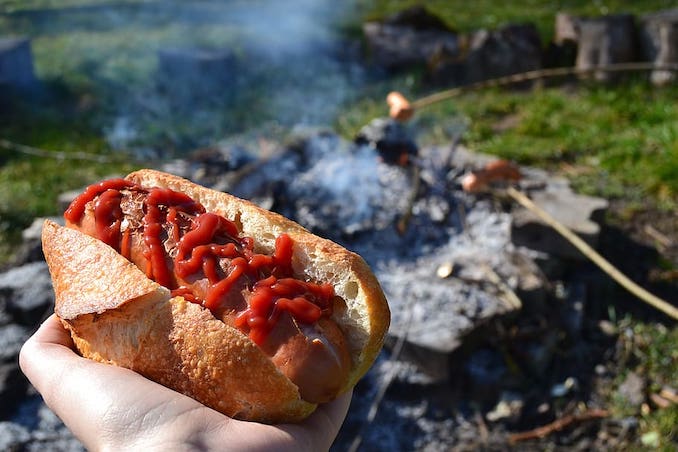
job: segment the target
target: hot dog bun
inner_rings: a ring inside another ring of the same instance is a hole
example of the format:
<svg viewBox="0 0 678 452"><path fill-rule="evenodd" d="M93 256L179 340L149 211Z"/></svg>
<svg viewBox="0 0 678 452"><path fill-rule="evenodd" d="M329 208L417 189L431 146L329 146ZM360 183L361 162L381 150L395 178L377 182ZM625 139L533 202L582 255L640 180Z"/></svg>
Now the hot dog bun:
<svg viewBox="0 0 678 452"><path fill-rule="evenodd" d="M275 367L271 359L243 332L222 322L208 310L179 296L172 297L169 290L151 280L133 264L104 242L77 231L46 221L43 231L43 250L52 275L56 298L55 312L69 330L78 349L85 357L130 368L155 381L192 397L206 405L233 417L270 423L299 421L311 413L316 405L303 400L296 385ZM168 188L185 194L204 205L207 211L220 215L235 223L242 234L254 238L256 252L273 253L277 236L285 232L293 241L292 267L295 277L303 280L329 283L345 304L345 309L334 309L331 318L344 333L352 363L341 392L348 390L365 374L380 351L390 318L388 306L378 283L368 266L359 256L328 240L315 236L294 222L228 194L208 189L178 177L152 170L142 170L128 175L127 179L144 187Z"/></svg>

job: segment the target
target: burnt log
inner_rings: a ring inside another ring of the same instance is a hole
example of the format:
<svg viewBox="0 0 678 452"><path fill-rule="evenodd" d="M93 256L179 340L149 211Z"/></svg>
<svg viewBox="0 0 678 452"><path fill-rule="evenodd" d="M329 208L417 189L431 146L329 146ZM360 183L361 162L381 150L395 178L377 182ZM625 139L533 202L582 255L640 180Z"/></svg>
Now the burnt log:
<svg viewBox="0 0 678 452"><path fill-rule="evenodd" d="M542 54L541 43L538 31L533 24L512 24L493 31L483 29L472 33L468 38L468 47L466 53L461 57L442 48L429 62L430 75L433 82L449 85L463 85L519 73L541 69L542 65Z"/></svg>
<svg viewBox="0 0 678 452"><path fill-rule="evenodd" d="M549 68L554 67L574 67L576 61L577 51L577 45L579 38L579 34L576 22L576 17L566 13L556 13L555 20L554 35L545 52L544 61L544 66Z"/></svg>
<svg viewBox="0 0 678 452"><path fill-rule="evenodd" d="M382 22L368 22L363 25L363 31L367 49L374 64L388 70L394 70L407 69L414 65L425 65L433 55L442 49L455 54L460 53L460 42L458 34L449 27L439 18L422 7L414 7L391 16Z"/></svg>
<svg viewBox="0 0 678 452"><path fill-rule="evenodd" d="M602 69L594 70L615 64L638 61L638 53L637 36L634 15L620 14L589 18L576 18L575 20L578 48L575 66L577 70L582 71L581 78L588 78L592 77L598 81L611 81L613 78L611 73Z"/></svg>
<svg viewBox="0 0 678 452"><path fill-rule="evenodd" d="M678 9L672 9L648 15L641 18L639 26L639 37L641 53L644 60L652 62L658 67L666 66L672 64L678 64ZM656 69L651 73L650 78L651 82L657 86L664 86L676 80L676 72L660 69Z"/></svg>

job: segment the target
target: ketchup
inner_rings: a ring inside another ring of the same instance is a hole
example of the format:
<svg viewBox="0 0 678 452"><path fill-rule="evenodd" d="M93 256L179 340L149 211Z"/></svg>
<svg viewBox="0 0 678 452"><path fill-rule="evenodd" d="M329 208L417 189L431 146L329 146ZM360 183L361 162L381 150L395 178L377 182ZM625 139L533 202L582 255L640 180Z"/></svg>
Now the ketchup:
<svg viewBox="0 0 678 452"><path fill-rule="evenodd" d="M160 284L172 290L172 296L182 296L188 301L200 304L214 313L232 308L227 302L228 295L240 290L248 306L235 315L235 326L250 336L255 343L262 345L282 314L286 313L299 323L314 324L322 317L331 315L335 289L330 285L304 281L294 277L292 269L293 241L286 233L277 237L273 254L268 255L255 252L253 238L241 237L236 224L222 216L206 211L203 205L182 193L164 188L145 188L124 179L114 179L90 186L70 205L64 215L69 222L76 224L82 220L88 203L94 201L94 214L97 237L130 259L130 227L121 232L124 215L121 204L124 197L134 192L143 194L143 219L141 224L147 275ZM181 285L179 281L197 280L205 277L209 285L201 298L191 288Z"/></svg>

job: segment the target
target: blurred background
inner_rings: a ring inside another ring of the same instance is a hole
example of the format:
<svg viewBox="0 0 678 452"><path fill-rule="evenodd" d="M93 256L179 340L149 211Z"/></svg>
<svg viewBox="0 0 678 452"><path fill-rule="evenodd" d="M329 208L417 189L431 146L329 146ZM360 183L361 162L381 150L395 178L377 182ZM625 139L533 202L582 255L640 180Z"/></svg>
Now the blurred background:
<svg viewBox="0 0 678 452"><path fill-rule="evenodd" d="M384 353L355 393L354 405L335 446L336 450L561 449L671 449L678 446L678 330L674 320L627 293L587 260L537 227L505 199L467 193L460 189L461 177L501 157L520 167L525 191L549 193L541 201L577 219L573 227L625 274L671 303L678 300L678 181L678 8L673 1L428 1L312 1L0 0L0 270L0 334L7 344L0 373L0 450L77 450L79 446L23 380L15 364L18 347L50 308L49 287L37 294L35 280L46 275L32 224L36 218L61 215L69 192L105 177L144 167L160 168L254 200L364 255L384 285L395 316ZM447 99L418 109L407 123L390 119L386 96L395 89L413 100L446 91Z"/></svg>

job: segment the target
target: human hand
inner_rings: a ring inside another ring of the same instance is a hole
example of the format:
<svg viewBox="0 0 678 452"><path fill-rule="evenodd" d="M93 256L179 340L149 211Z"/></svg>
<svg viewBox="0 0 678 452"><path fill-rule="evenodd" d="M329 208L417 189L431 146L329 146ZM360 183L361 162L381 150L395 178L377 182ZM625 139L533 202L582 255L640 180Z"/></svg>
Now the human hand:
<svg viewBox="0 0 678 452"><path fill-rule="evenodd" d="M89 450L259 450L327 450L332 444L347 413L351 398L350 392L328 404L322 405L304 422L297 424L271 425L235 420L205 406L190 398L149 380L130 370L85 359L76 354L71 337L53 314L22 347L19 360L22 370L43 397L46 403Z"/></svg>

